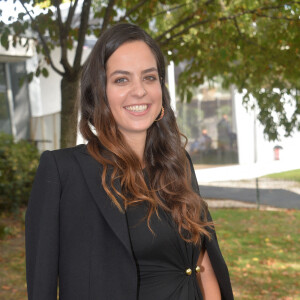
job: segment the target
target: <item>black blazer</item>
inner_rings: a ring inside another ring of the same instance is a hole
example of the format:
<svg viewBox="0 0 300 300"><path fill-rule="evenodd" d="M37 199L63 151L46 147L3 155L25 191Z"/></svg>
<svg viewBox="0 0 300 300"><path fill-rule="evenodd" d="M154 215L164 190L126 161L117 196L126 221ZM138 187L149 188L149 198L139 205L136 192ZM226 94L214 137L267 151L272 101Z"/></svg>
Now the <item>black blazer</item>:
<svg viewBox="0 0 300 300"><path fill-rule="evenodd" d="M26 255L28 295L28 300L57 300L57 293L58 278L60 300L137 300L137 269L131 247L125 214L120 213L105 192L101 184L101 178L102 166L88 154L85 144L76 147L54 151L47 151L42 154L32 190L26 214ZM220 251L214 231L212 241L205 240L205 244L219 283L223 299L233 299L228 271ZM195 175L193 170L193 187L198 189Z"/></svg>

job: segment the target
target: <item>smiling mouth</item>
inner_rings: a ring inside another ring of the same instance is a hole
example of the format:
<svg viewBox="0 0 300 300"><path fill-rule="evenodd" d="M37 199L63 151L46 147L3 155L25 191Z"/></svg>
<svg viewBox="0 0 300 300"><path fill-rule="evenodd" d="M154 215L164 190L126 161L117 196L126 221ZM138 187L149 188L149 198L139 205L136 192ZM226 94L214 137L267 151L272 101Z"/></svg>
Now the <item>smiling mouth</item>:
<svg viewBox="0 0 300 300"><path fill-rule="evenodd" d="M133 112L143 112L147 110L148 106L149 105L133 105L131 106L126 106L125 109L130 111Z"/></svg>

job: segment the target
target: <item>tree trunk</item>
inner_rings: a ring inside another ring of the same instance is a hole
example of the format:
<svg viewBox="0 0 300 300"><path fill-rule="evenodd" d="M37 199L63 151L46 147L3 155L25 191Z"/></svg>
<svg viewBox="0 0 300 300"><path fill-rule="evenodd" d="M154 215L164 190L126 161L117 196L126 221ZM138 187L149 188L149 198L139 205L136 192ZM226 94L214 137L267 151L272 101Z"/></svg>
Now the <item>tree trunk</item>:
<svg viewBox="0 0 300 300"><path fill-rule="evenodd" d="M61 101L62 105L61 112L61 143L60 147L63 148L72 147L76 145L77 130L78 110L79 106L77 105L79 86L79 75L71 78L64 76L61 81Z"/></svg>

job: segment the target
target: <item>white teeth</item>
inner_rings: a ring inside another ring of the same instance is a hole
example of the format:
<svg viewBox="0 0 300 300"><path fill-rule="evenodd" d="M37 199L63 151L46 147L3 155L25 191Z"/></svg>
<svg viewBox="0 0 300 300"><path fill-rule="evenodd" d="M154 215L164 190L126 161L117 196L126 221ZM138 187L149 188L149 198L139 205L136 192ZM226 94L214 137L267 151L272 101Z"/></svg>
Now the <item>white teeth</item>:
<svg viewBox="0 0 300 300"><path fill-rule="evenodd" d="M146 110L148 106L146 105L134 105L132 106L126 106L125 108L130 111L135 112L142 112Z"/></svg>

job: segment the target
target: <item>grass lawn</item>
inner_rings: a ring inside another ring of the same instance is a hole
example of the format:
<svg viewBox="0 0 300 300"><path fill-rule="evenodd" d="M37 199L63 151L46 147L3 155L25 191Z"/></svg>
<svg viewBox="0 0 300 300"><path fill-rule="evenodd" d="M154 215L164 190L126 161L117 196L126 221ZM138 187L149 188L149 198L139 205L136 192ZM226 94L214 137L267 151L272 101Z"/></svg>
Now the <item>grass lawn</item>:
<svg viewBox="0 0 300 300"><path fill-rule="evenodd" d="M0 300L25 300L27 296L25 278L25 252L24 225L24 221L19 221L23 218L15 218L2 215L0 217L0 225L6 226L7 235L2 241L0 238Z"/></svg>
<svg viewBox="0 0 300 300"><path fill-rule="evenodd" d="M285 172L270 174L263 177L270 178L280 180L295 181L300 182L300 169L298 169L297 170L287 171Z"/></svg>
<svg viewBox="0 0 300 300"><path fill-rule="evenodd" d="M266 211L231 209L222 209L218 210L212 210L212 215L217 225L217 232L221 249L227 262L230 273L235 296L236 299L265 299L269 300L276 299L295 300L300 298L300 211L293 210L276 212Z"/></svg>
<svg viewBox="0 0 300 300"><path fill-rule="evenodd" d="M230 273L235 296L235 299L271 299L300 300L300 211L293 210L276 212L235 209L218 209L211 212L216 224L220 247L227 262ZM0 241L0 300L26 300L26 294L25 277L24 222L18 222L11 218L1 218L1 223L5 222L10 229L11 235Z"/></svg>

